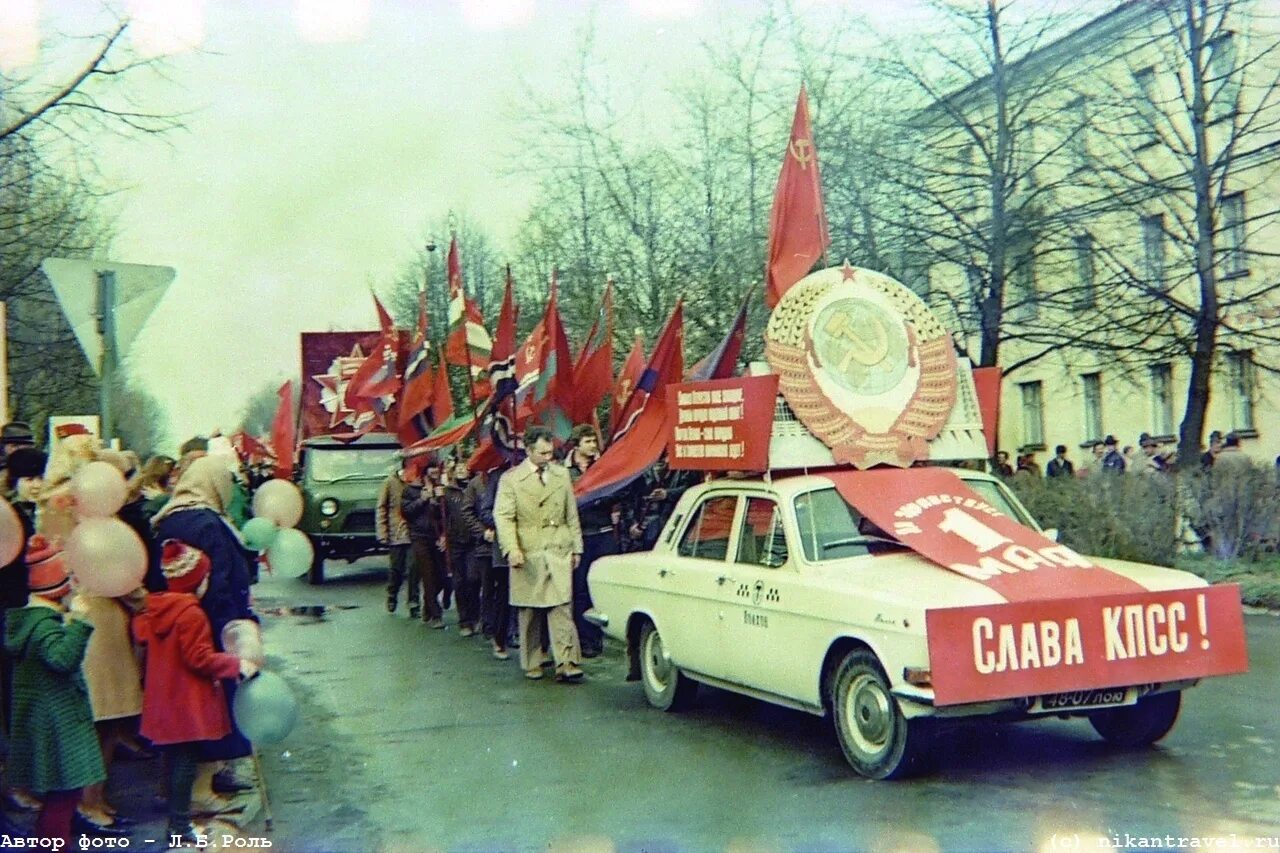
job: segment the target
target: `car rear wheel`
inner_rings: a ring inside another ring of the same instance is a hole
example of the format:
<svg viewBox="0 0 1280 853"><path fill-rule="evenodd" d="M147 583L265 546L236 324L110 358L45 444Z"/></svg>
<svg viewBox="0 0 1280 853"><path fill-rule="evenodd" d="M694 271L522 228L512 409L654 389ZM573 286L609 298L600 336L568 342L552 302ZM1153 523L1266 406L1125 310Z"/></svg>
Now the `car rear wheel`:
<svg viewBox="0 0 1280 853"><path fill-rule="evenodd" d="M655 625L646 621L641 629L639 643L640 670L641 680L647 700L654 707L667 711L678 711L688 706L696 695L697 683L683 674L670 658Z"/></svg>
<svg viewBox="0 0 1280 853"><path fill-rule="evenodd" d="M910 721L905 718L876 656L868 649L856 649L845 656L837 669L829 698L838 740L848 762L861 775L874 779L890 779L907 775L920 767L925 737L923 728L927 721Z"/></svg>
<svg viewBox="0 0 1280 853"><path fill-rule="evenodd" d="M1168 734L1176 722L1180 710L1181 690L1144 697L1131 706L1104 709L1089 713L1089 720L1095 731L1111 744L1123 747L1138 747L1153 744Z"/></svg>

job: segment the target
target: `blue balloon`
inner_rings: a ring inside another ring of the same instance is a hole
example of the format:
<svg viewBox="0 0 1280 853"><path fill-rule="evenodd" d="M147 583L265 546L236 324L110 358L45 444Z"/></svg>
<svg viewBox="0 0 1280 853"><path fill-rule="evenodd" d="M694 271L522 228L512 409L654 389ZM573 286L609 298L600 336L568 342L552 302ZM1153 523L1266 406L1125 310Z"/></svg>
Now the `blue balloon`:
<svg viewBox="0 0 1280 853"><path fill-rule="evenodd" d="M237 728L253 743L260 745L277 743L284 739L296 724L299 714L299 707L296 699L284 679L272 672L260 671L256 676L240 684L237 689L233 704L233 711Z"/></svg>
<svg viewBox="0 0 1280 853"><path fill-rule="evenodd" d="M256 517L248 520L243 527L242 532L246 546L253 550L261 552L267 550L271 545L280 531L279 527L272 519L263 517Z"/></svg>

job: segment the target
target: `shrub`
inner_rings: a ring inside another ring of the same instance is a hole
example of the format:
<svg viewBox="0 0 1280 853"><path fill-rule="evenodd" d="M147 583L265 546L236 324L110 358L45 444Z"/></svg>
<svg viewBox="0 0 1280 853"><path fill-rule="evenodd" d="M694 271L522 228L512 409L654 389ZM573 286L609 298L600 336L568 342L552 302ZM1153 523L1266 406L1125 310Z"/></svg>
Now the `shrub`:
<svg viewBox="0 0 1280 853"><path fill-rule="evenodd" d="M1280 532L1280 490L1275 473L1267 467L1250 462L1247 458L1237 457L1228 464L1217 464L1207 472L1185 475L1182 479L1187 499L1184 504L1189 521L1204 541L1206 552L1221 560L1257 560L1269 552L1275 552Z"/></svg>
<svg viewBox="0 0 1280 853"><path fill-rule="evenodd" d="M1014 477L1009 483L1019 498L1044 527L1059 529L1059 541L1084 554L1158 564L1171 565L1176 555L1177 538L1176 495L1174 479L1164 476L1099 474L1083 478L1054 478Z"/></svg>

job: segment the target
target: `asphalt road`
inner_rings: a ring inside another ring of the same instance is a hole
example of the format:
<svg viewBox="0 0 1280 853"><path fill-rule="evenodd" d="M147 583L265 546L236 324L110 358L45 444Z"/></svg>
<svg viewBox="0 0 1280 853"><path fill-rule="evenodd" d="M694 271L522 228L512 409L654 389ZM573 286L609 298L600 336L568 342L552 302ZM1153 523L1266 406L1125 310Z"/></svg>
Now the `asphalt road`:
<svg viewBox="0 0 1280 853"><path fill-rule="evenodd" d="M1176 729L1156 748L1125 752L1106 747L1084 720L969 726L946 733L932 774L901 782L866 782L849 770L825 721L704 687L692 711L671 715L647 707L638 684L627 682L620 648L586 664L588 682L577 686L523 680L516 661L495 662L484 640L459 638L450 610L443 633L385 611L378 563L367 560L365 572L346 573L317 589L298 579L267 578L254 589L264 620L270 665L293 685L303 704L303 721L286 742L263 751L275 822L274 849L288 851L555 850L681 851L1091 850L1179 846L1178 838L1220 839L1221 849L1280 849L1280 690L1280 620L1264 613L1246 618L1252 669L1247 675L1213 680L1187 692Z"/></svg>

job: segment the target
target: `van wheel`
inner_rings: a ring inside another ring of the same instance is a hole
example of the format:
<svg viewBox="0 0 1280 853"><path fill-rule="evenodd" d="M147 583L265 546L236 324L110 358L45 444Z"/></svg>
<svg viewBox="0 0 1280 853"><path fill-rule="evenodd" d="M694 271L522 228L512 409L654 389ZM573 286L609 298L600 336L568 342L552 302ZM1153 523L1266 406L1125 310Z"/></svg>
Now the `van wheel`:
<svg viewBox="0 0 1280 853"><path fill-rule="evenodd" d="M909 721L904 717L876 656L867 649L855 649L841 661L832 684L830 704L838 741L849 764L861 775L877 780L899 778L919 769L927 738L924 729L927 720Z"/></svg>
<svg viewBox="0 0 1280 853"><path fill-rule="evenodd" d="M308 583L312 585L318 585L323 584L325 575L325 552L323 547L318 540L312 538L312 542L314 555L311 566L308 570L307 577Z"/></svg>
<svg viewBox="0 0 1280 853"><path fill-rule="evenodd" d="M641 629L639 641L640 671L641 680L647 700L652 706L667 711L675 712L690 706L696 694L697 683L683 674L669 657L660 634L652 622L646 621Z"/></svg>
<svg viewBox="0 0 1280 853"><path fill-rule="evenodd" d="M1102 709L1089 714L1089 720L1095 731L1111 744L1127 748L1147 746L1156 742L1168 734L1176 722L1180 710L1181 690L1143 697L1131 706Z"/></svg>

